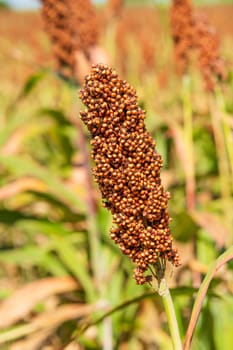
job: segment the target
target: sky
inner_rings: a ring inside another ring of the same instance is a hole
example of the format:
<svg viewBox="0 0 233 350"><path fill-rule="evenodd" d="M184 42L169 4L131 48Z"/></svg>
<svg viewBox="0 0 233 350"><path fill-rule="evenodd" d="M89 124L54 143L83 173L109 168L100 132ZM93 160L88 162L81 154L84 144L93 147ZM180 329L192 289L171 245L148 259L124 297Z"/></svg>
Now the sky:
<svg viewBox="0 0 233 350"><path fill-rule="evenodd" d="M22 9L26 9L24 8L31 9L38 8L39 4L39 1L35 0L7 0L6 3L15 8Z"/></svg>
<svg viewBox="0 0 233 350"><path fill-rule="evenodd" d="M33 9L38 8L38 7L40 4L39 0L6 0L5 2L9 4L11 6L18 9ZM98 0L94 1L97 2L102 2L104 1Z"/></svg>

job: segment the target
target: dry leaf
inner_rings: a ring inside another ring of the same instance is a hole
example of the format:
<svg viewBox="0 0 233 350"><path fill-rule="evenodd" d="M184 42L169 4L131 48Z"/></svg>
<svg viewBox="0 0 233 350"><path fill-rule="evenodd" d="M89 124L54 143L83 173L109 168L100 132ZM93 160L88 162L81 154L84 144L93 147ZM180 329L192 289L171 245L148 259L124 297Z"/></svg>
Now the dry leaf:
<svg viewBox="0 0 233 350"><path fill-rule="evenodd" d="M83 304L67 304L69 305L65 305L61 306L55 310L47 312L45 312L39 315L33 320L29 323L38 330L45 328L54 328L56 327L67 320L69 320L79 318L88 315L94 310L95 306L91 305Z"/></svg>
<svg viewBox="0 0 233 350"><path fill-rule="evenodd" d="M40 314L36 317L29 323L22 326L18 326L16 331L12 330L7 331L0 335L0 344L24 337L39 331L45 330L46 332L50 330L50 333L52 333L54 329L64 322L68 320L80 318L85 316L89 316L91 312L93 312L96 307L95 305L77 304L69 304L61 306L54 310Z"/></svg>
<svg viewBox="0 0 233 350"><path fill-rule="evenodd" d="M41 181L37 179L28 177L24 177L26 178L21 178L15 181L4 186L0 189L0 200L3 200L9 197L15 196L19 193L31 190L43 192L47 189L46 188L45 184Z"/></svg>
<svg viewBox="0 0 233 350"><path fill-rule="evenodd" d="M79 350L84 349L75 341L74 341L70 343L63 349L66 350Z"/></svg>
<svg viewBox="0 0 233 350"><path fill-rule="evenodd" d="M0 304L0 312L1 316L0 321L0 328L8 327L24 317L24 316L28 314L37 303L51 295L62 293L74 290L78 288L77 282L73 279L69 277L60 277L56 278L47 278L33 282L23 287L18 290L11 296L5 300Z"/></svg>
<svg viewBox="0 0 233 350"><path fill-rule="evenodd" d="M51 329L47 330L38 331L25 339L24 339L20 341L16 342L9 347L9 350L37 350L41 348L40 346L44 341L47 337L48 338L51 333Z"/></svg>

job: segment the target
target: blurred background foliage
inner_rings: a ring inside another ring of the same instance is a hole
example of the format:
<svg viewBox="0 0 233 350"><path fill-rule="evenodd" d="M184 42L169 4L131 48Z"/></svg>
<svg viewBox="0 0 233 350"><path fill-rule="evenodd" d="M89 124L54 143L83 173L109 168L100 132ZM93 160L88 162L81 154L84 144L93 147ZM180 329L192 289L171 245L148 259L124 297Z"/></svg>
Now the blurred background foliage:
<svg viewBox="0 0 233 350"><path fill-rule="evenodd" d="M78 97L79 87L61 79L54 70L50 43L43 29L39 13L4 12L0 13L0 61L1 65L0 96L0 263L1 267L0 278L0 348L13 350L54 349L102 349L137 350L172 349L162 303L148 286L136 286L132 276L133 266L111 241L108 234L111 223L111 215L101 206L100 193L93 182L91 195L88 189L89 168L84 155L84 146L89 149L88 142L84 145L78 120L80 111L83 107ZM184 337L197 288L213 261L233 243L232 195L233 73L232 6L205 7L204 10L218 30L221 41L221 52L228 66L228 77L222 91L217 89L215 95L205 92L198 68L193 67L189 76L182 80L176 75L172 42L167 8L124 9L119 19L106 23L103 19L104 6L98 13L103 26L101 41L118 73L137 89L140 106L147 111L146 125L157 142L157 150L162 154L164 162L162 173L164 187L171 192L170 209L172 231L181 255L182 265L178 270L168 266L167 277L174 300L181 333ZM231 350L233 342L233 283L231 262L220 270L211 284L197 325L192 350ZM189 165L192 161L195 180L195 209L188 208L187 185L189 178ZM188 130L184 119L188 109L192 115L191 139L186 143ZM87 201L90 194L96 202L96 213L92 217L88 211Z"/></svg>

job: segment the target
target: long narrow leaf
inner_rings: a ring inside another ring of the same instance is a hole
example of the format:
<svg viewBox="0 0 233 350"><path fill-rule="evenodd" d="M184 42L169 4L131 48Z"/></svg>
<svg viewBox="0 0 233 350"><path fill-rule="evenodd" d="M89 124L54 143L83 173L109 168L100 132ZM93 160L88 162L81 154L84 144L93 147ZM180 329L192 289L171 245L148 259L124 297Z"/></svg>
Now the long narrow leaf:
<svg viewBox="0 0 233 350"><path fill-rule="evenodd" d="M44 313L36 317L34 320L27 324L18 326L11 329L7 329L6 331L0 332L0 344L1 344L18 339L30 334L39 330L53 329L57 327L64 322L69 320L87 316L97 307L92 305L69 304L65 304L67 305L60 306L54 310Z"/></svg>
<svg viewBox="0 0 233 350"><path fill-rule="evenodd" d="M73 291L78 289L79 287L77 283L73 278L67 276L57 278L51 277L40 279L29 283L21 287L15 291L6 299L0 304L0 311L1 315L0 324L0 328L5 328L11 326L15 323L22 319L31 312L37 303L51 296L62 293ZM19 303L19 300L24 301Z"/></svg>
<svg viewBox="0 0 233 350"><path fill-rule="evenodd" d="M81 251L76 249L70 240L70 235L72 232L66 229L62 224L58 223L48 222L35 220L20 222L24 227L28 227L32 230L37 230L45 234L50 238L52 247L57 253L60 259L66 268L75 276L82 286L86 293L89 301L95 301L95 293L94 286L88 273L88 269L86 265L86 262L83 256L83 250Z"/></svg>
<svg viewBox="0 0 233 350"><path fill-rule="evenodd" d="M201 309L203 303L209 287L210 283L218 271L224 264L232 259L233 259L233 246L232 246L220 256L218 258L212 265L207 274L201 285L197 294L195 302L193 308L191 317L187 331L184 343L184 350L189 350L190 348L191 342L193 335Z"/></svg>
<svg viewBox="0 0 233 350"><path fill-rule="evenodd" d="M105 313L95 320L94 321L84 325L83 326L77 333L77 337L81 335L83 333L90 327L97 324L101 323L105 318L110 316L119 311L133 304L138 303L143 300L149 298L159 298L159 295L153 291L153 292L148 293L144 293L138 296L136 296L123 302L112 308L109 308ZM192 294L196 289L188 287L182 287L180 288L170 289L172 295Z"/></svg>
<svg viewBox="0 0 233 350"><path fill-rule="evenodd" d="M20 266L24 268L27 266L40 266L46 271L50 273L54 276L64 276L68 275L68 271L64 266L59 260L59 259L47 250L47 248L43 248L40 246L28 245L23 247L5 250L0 252L0 262Z"/></svg>

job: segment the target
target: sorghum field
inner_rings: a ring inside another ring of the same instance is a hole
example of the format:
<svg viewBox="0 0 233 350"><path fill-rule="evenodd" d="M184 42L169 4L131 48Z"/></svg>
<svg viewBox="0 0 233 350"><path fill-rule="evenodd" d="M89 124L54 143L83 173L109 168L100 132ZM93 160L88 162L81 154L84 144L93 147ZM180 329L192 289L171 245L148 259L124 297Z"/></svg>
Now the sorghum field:
<svg viewBox="0 0 233 350"><path fill-rule="evenodd" d="M0 10L0 60L1 68L0 91L0 302L0 349L5 350L180 350L231 350L233 346L233 71L233 6L192 7L188 0L174 0L170 7L127 7L123 1L108 1L106 5L96 8L88 1L60 1L42 0L43 9L35 13Z"/></svg>

